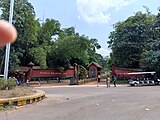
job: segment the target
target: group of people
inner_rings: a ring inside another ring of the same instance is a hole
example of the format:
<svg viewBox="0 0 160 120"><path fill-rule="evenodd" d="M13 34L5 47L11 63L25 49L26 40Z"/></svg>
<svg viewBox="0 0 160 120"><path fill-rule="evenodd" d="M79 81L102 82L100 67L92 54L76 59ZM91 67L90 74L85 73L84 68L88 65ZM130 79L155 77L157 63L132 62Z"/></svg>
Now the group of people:
<svg viewBox="0 0 160 120"><path fill-rule="evenodd" d="M116 76L112 76L112 78L108 77L110 76L108 74L106 77L106 82L107 88L110 87L110 82L112 81L114 85L114 87L116 87L116 83L117 79ZM100 82L100 78L101 78L100 74L98 74L98 82L97 80L98 84Z"/></svg>
<svg viewBox="0 0 160 120"><path fill-rule="evenodd" d="M111 78L110 78L108 74L106 77L106 82L107 88L110 87ZM114 85L114 87L116 87L116 83L117 79L115 76L112 76L112 80Z"/></svg>
<svg viewBox="0 0 160 120"><path fill-rule="evenodd" d="M13 80L18 84L16 85L21 86L22 85L22 81L18 79L15 77L13 77ZM29 86L29 81L30 81L28 77L26 81L26 86L28 86L29 88L30 84Z"/></svg>
<svg viewBox="0 0 160 120"><path fill-rule="evenodd" d="M13 79L16 83L16 84L20 86L22 83L22 81L21 80L16 78L17 77L13 77ZM11 78L11 77L10 76L10 78Z"/></svg>

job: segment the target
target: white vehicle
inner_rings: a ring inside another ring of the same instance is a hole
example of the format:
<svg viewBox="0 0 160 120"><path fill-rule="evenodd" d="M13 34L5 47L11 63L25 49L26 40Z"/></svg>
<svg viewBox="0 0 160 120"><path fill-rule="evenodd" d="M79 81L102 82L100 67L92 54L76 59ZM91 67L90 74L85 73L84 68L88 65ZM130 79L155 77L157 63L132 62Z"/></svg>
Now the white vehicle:
<svg viewBox="0 0 160 120"><path fill-rule="evenodd" d="M156 79L154 82L155 82L155 85L160 85L160 79Z"/></svg>
<svg viewBox="0 0 160 120"><path fill-rule="evenodd" d="M126 73L128 74L132 75L130 74L139 75L144 75L144 78L135 78L129 79L129 84L132 86L149 85L159 85L160 84L160 80L156 78L156 77L155 73L157 72L134 72L130 73Z"/></svg>

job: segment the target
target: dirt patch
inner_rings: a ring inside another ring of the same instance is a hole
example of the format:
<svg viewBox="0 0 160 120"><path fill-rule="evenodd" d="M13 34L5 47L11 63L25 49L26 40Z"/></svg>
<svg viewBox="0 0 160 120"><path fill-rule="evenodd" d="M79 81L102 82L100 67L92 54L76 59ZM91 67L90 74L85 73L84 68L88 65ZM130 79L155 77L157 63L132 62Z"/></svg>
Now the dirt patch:
<svg viewBox="0 0 160 120"><path fill-rule="evenodd" d="M9 90L0 90L0 99L7 98L18 97L32 95L36 92L36 90L30 87L16 87L15 89Z"/></svg>

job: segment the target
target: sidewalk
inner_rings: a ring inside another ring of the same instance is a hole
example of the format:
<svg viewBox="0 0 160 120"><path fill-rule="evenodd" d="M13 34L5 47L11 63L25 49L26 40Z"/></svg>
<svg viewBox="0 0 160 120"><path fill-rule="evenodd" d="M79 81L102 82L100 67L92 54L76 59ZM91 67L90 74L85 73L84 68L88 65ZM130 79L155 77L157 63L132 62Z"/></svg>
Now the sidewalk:
<svg viewBox="0 0 160 120"><path fill-rule="evenodd" d="M33 87L38 88L49 88L64 87L99 87L103 86L106 87L106 83L103 79L100 83L97 83L97 81L89 82L84 84L78 85L69 85L69 81L68 81L57 83L42 84L37 86L33 86ZM117 84L117 87L122 86L128 86L128 84ZM115 85L111 84L110 83L111 87L115 87L113 86Z"/></svg>

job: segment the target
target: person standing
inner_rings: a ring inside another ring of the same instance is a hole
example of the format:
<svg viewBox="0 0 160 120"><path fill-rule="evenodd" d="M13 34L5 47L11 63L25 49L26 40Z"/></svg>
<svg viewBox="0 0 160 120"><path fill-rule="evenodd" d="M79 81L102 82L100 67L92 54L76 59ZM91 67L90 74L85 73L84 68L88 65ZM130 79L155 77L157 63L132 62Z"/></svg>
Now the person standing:
<svg viewBox="0 0 160 120"><path fill-rule="evenodd" d="M60 83L61 81L60 76L57 77L57 82Z"/></svg>
<svg viewBox="0 0 160 120"><path fill-rule="evenodd" d="M113 78L113 83L115 88L116 87L116 83L117 79L115 75Z"/></svg>
<svg viewBox="0 0 160 120"><path fill-rule="evenodd" d="M29 87L30 86L29 82L30 82L29 78L27 78L26 82L26 86Z"/></svg>
<svg viewBox="0 0 160 120"><path fill-rule="evenodd" d="M101 77L99 73L98 75L98 84L100 81L100 77Z"/></svg>
<svg viewBox="0 0 160 120"><path fill-rule="evenodd" d="M108 74L106 77L106 82L107 88L110 87L110 78Z"/></svg>
<svg viewBox="0 0 160 120"><path fill-rule="evenodd" d="M98 75L97 86L98 87L99 87L100 77L101 77L99 73Z"/></svg>

